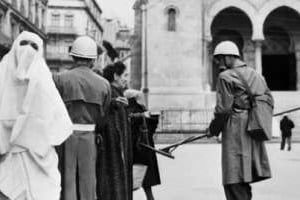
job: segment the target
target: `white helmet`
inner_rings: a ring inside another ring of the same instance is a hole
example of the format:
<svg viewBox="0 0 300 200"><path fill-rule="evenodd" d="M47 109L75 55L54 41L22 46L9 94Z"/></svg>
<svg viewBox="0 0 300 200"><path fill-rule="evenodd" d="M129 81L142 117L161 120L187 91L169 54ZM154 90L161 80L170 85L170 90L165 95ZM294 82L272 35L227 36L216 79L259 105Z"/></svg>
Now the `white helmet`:
<svg viewBox="0 0 300 200"><path fill-rule="evenodd" d="M80 36L74 41L72 46L71 48L70 55L73 56L82 58L95 59L97 58L97 45L95 41L91 38L88 36Z"/></svg>
<svg viewBox="0 0 300 200"><path fill-rule="evenodd" d="M222 41L224 42L220 42L215 48L213 56L214 54L214 56L219 55L232 55L240 57L239 49L238 48L236 44L230 41Z"/></svg>

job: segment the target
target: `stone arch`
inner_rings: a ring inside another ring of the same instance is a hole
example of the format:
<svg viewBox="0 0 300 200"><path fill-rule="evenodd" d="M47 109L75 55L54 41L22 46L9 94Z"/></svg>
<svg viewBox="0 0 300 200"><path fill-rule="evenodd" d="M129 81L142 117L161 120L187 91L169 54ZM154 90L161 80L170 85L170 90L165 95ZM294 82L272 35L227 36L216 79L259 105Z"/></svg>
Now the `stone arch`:
<svg viewBox="0 0 300 200"><path fill-rule="evenodd" d="M238 8L234 7L229 7L222 10L215 16L210 28L212 37L211 48L213 50L218 43L225 40L229 40L234 42L239 48L240 52L243 58L244 52L244 45L246 41L250 40L253 33L253 29L252 24L248 16L243 11ZM214 90L215 88L216 82L218 75L221 70L218 65L211 61L212 66L211 77L211 85ZM213 52L211 51L210 54Z"/></svg>
<svg viewBox="0 0 300 200"><path fill-rule="evenodd" d="M299 86L299 76L300 62L299 51L300 41L299 43L300 35L300 28L298 25L300 22L300 16L299 12L292 7L286 5L278 4L279 5L274 5L274 9L270 10L270 12L264 14L263 27L264 39L262 49L262 72L265 77L268 84L271 90L277 90L281 91L292 90L296 90Z"/></svg>
<svg viewBox="0 0 300 200"><path fill-rule="evenodd" d="M265 3L262 6L259 11L258 17L257 18L256 27L257 39L264 39L263 28L264 30L264 23L268 16L275 10L281 7L288 7L294 10L298 13L300 14L300 1L298 0L270 0Z"/></svg>
<svg viewBox="0 0 300 200"><path fill-rule="evenodd" d="M207 10L206 17L205 22L206 20L206 26L205 35L206 39L211 40L212 38L211 30L211 26L215 17L223 10L228 9L226 8L232 7L236 8L242 11L250 20L251 24L253 28L253 36L256 35L256 31L255 26L252 25L256 23L254 23L256 18L257 12L252 4L247 1L235 0L227 1L229 0L218 0L220 1L216 1L209 6Z"/></svg>

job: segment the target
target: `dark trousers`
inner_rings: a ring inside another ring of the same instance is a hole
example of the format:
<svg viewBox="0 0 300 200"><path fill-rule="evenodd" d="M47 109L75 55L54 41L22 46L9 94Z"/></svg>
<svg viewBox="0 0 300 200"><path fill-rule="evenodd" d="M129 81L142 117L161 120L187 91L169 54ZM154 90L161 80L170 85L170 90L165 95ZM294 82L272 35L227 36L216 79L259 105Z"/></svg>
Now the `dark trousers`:
<svg viewBox="0 0 300 200"><path fill-rule="evenodd" d="M228 200L251 200L252 196L251 187L249 183L238 183L236 184L232 184L224 185L224 189L226 198Z"/></svg>
<svg viewBox="0 0 300 200"><path fill-rule="evenodd" d="M281 150L284 150L285 146L285 142L287 141L288 147L289 152L291 149L291 136L287 137L289 136L282 136L281 145Z"/></svg>
<svg viewBox="0 0 300 200"><path fill-rule="evenodd" d="M95 167L96 163L96 151L95 136L93 132L84 132L76 131L65 141L63 152L59 152L60 155L63 154L60 167L62 174L62 200L96 200L96 171Z"/></svg>

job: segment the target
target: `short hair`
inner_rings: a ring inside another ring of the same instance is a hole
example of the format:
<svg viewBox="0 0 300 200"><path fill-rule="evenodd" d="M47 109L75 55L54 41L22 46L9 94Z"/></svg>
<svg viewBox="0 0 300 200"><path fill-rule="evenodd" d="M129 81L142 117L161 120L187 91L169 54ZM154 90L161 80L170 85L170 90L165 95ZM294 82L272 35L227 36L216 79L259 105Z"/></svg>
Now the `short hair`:
<svg viewBox="0 0 300 200"><path fill-rule="evenodd" d="M115 62L117 63L107 65L103 70L103 77L107 79L110 83L114 81L114 74L116 74L120 76L121 75L125 72L126 68L126 66L121 62Z"/></svg>

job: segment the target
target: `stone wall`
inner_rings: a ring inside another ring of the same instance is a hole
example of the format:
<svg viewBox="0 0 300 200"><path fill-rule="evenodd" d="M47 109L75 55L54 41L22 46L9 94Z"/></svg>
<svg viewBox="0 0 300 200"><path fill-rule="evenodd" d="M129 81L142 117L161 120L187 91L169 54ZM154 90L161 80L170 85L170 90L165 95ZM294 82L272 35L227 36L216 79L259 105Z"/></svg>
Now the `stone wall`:
<svg viewBox="0 0 300 200"><path fill-rule="evenodd" d="M170 109L208 109L214 107L214 93L211 92L212 78L212 72L211 68L212 62L211 55L213 46L212 45L211 25L216 16L223 10L230 7L234 7L240 9L249 18L252 28L251 35L247 34L244 38L244 44L243 51L244 59L248 65L259 70L257 59L261 59L262 46L262 42L265 38L263 32L264 23L266 19L273 10L283 6L287 6L299 12L300 10L300 0L229 0L191 0L187 1L177 0L149 0L147 6L147 58L149 93L149 109L156 111ZM142 85L141 51L142 19L142 13L140 9L135 7L135 29L131 75L132 86L137 89L141 89ZM290 92L286 98L292 98L287 101L284 100L287 93L280 93L276 94L277 108L284 108L287 106L297 106L294 98L298 97L298 92ZM176 32L171 32L167 30L167 8L172 7L178 11L176 19ZM297 71L299 72L300 58L299 36L293 38L297 62ZM289 32L292 26L286 26ZM300 72L297 79L300 80Z"/></svg>
<svg viewBox="0 0 300 200"><path fill-rule="evenodd" d="M163 1L155 0L151 0L149 4L147 30L147 42L148 52L147 56L148 62L148 71L150 96L149 103L150 108L156 108L161 106L165 101L169 106L184 107L193 106L198 103L194 101L194 95L199 96L200 92L204 90L203 79L206 75L205 68L202 64L202 12L201 1L195 0L190 0L188 2L177 0L169 0ZM170 6L177 10L176 19L176 31L168 31L167 27L168 19L167 10Z"/></svg>

